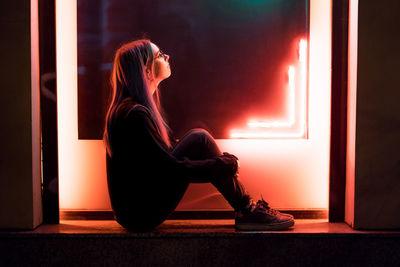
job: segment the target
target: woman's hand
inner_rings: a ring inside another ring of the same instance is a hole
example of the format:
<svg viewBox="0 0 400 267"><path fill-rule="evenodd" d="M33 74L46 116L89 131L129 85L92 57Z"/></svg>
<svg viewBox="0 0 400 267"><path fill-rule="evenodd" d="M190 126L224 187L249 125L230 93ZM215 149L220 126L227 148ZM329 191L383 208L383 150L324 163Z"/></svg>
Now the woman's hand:
<svg viewBox="0 0 400 267"><path fill-rule="evenodd" d="M238 176L239 175L240 165L239 159L234 155L227 152L223 152L224 155L229 155L236 159L237 167L236 175Z"/></svg>
<svg viewBox="0 0 400 267"><path fill-rule="evenodd" d="M223 155L228 155L236 159L237 166L236 175L239 176L240 164L239 159L234 155L227 152L223 152Z"/></svg>
<svg viewBox="0 0 400 267"><path fill-rule="evenodd" d="M238 158L235 155L225 152L220 156L216 157L217 161L216 167L215 171L217 176L232 176L236 174L237 174L239 166Z"/></svg>
<svg viewBox="0 0 400 267"><path fill-rule="evenodd" d="M234 155L227 152L223 152L223 155L230 156L236 159L237 160L239 159Z"/></svg>

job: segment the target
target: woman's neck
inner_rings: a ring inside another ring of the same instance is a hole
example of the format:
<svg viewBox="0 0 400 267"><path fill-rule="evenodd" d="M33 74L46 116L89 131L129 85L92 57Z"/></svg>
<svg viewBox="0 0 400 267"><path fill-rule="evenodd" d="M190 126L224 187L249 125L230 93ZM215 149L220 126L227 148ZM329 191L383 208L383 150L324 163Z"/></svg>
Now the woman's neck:
<svg viewBox="0 0 400 267"><path fill-rule="evenodd" d="M151 82L150 85L150 90L152 95L154 95L155 92L158 86L158 82L157 84L153 82Z"/></svg>

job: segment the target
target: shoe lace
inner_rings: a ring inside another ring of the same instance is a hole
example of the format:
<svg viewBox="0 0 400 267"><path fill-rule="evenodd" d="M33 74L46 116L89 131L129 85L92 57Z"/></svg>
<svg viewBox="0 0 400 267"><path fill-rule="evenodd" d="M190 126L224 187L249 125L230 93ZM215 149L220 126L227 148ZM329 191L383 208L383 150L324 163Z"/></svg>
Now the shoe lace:
<svg viewBox="0 0 400 267"><path fill-rule="evenodd" d="M263 198L261 194L261 200L258 200L257 202L257 206L264 210L268 213L272 215L276 215L278 212L274 209L270 207L269 206L268 202L266 202Z"/></svg>

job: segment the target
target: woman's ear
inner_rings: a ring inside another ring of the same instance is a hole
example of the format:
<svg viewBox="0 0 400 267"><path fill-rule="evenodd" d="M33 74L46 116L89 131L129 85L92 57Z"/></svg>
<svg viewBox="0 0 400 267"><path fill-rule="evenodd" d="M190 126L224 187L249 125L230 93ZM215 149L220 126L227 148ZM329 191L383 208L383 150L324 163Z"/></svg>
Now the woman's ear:
<svg viewBox="0 0 400 267"><path fill-rule="evenodd" d="M153 79L153 76L151 70L148 68L145 69L146 78L150 81L154 80Z"/></svg>

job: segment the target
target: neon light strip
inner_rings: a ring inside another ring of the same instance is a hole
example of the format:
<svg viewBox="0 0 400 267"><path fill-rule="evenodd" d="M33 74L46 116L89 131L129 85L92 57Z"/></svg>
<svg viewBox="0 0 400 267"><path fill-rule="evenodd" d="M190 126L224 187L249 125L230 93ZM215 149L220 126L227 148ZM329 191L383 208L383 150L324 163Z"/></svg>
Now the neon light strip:
<svg viewBox="0 0 400 267"><path fill-rule="evenodd" d="M279 138L277 137L286 138L296 138L303 137L305 133L306 99L307 73L307 40L301 39L299 43L299 52L300 84L300 103L299 107L300 115L299 122L300 127L299 132L291 133L279 133L257 132L251 131L253 132L238 130L232 130L230 134L231 138ZM248 126L253 129L260 128L291 128L295 123L295 105L296 107L295 89L296 85L295 66L289 66L288 71L288 79L289 77L288 86L289 90L288 94L289 102L288 100L289 118L284 121L263 121L251 120L248 122Z"/></svg>
<svg viewBox="0 0 400 267"><path fill-rule="evenodd" d="M301 99L300 104L300 120L301 134L304 135L306 130L306 103L307 99L306 99L307 77L307 41L303 39L301 41L300 39L299 50L300 72L300 77L301 81L300 85L302 94L300 95Z"/></svg>
<svg viewBox="0 0 400 267"><path fill-rule="evenodd" d="M295 133L279 133L273 134L275 133L262 132L258 133L242 132L232 132L231 135L232 138L298 138L303 136L304 134L304 132L302 130L301 132Z"/></svg>

